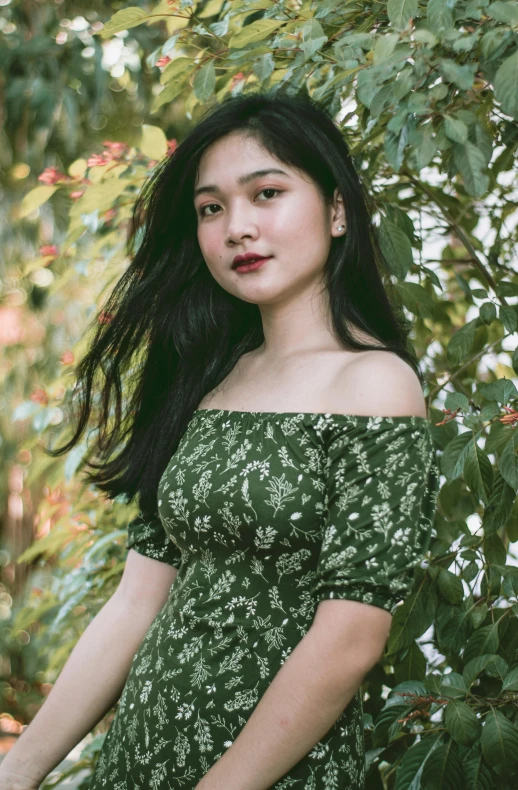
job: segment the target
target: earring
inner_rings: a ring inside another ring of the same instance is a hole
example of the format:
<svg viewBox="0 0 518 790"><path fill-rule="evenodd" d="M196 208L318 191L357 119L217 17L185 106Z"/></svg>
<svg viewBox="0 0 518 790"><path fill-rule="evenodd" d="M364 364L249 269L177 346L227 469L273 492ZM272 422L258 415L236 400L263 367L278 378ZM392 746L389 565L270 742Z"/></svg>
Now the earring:
<svg viewBox="0 0 518 790"><path fill-rule="evenodd" d="M340 231L344 230L344 226L340 225L341 226L338 226L337 230Z"/></svg>

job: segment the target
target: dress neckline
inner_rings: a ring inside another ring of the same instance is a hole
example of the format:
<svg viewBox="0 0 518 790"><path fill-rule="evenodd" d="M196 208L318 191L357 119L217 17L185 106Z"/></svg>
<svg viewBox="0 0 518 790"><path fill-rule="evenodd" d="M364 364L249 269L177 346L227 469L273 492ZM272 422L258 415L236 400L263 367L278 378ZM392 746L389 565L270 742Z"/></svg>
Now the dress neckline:
<svg viewBox="0 0 518 790"><path fill-rule="evenodd" d="M318 413L312 412L254 411L249 411L209 408L195 409L194 414L209 413L227 415L249 415L256 418L261 417L265 418L270 417L294 417L298 416L311 417L326 417L336 419L340 419L366 421L372 421L387 420L391 422L414 421L429 423L429 418L418 415L401 415L389 416L367 415L360 415L341 413Z"/></svg>

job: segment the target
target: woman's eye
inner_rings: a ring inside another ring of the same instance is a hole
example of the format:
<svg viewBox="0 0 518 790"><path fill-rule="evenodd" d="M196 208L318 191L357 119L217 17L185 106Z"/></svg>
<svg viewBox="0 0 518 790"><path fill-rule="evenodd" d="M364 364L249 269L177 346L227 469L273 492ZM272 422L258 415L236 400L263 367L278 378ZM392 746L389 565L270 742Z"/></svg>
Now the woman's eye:
<svg viewBox="0 0 518 790"><path fill-rule="evenodd" d="M202 207L200 210L200 216L204 217L205 216L212 216L205 213L207 208L211 208L215 206L218 207L217 204L206 204L208 205Z"/></svg>
<svg viewBox="0 0 518 790"><path fill-rule="evenodd" d="M213 214L206 214L206 209L214 207L219 208L218 204L207 204L201 208L199 212L201 217L208 216L213 216ZM279 193L283 190L272 188L265 188L258 193L258 195L269 192L270 193Z"/></svg>
<svg viewBox="0 0 518 790"><path fill-rule="evenodd" d="M266 188L260 191L262 192L258 193L260 194L268 192L280 193L281 190L280 190L273 188Z"/></svg>

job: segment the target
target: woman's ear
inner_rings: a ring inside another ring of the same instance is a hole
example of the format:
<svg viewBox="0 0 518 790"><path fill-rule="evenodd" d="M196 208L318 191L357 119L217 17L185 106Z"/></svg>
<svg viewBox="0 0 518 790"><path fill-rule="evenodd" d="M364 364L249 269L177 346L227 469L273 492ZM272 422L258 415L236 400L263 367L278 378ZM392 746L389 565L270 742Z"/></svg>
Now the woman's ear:
<svg viewBox="0 0 518 790"><path fill-rule="evenodd" d="M331 234L338 236L343 235L346 229L346 220L343 199L337 188L335 188L332 202L331 217Z"/></svg>

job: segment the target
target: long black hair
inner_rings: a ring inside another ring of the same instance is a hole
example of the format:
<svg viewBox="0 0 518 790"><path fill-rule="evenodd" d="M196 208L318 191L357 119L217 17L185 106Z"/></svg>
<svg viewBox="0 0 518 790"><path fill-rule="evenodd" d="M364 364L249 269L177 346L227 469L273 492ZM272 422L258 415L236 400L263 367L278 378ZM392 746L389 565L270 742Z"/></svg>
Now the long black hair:
<svg viewBox="0 0 518 790"><path fill-rule="evenodd" d="M158 483L200 401L230 373L242 355L259 347L264 340L259 306L230 294L216 282L205 262L198 243L194 185L201 156L214 143L234 130L250 134L279 160L310 175L327 205L331 204L335 187L343 197L347 228L345 236L333 238L324 273L334 332L343 348L350 351L385 350L396 353L410 365L423 385L423 377L409 339L411 326L395 293L372 219L372 201L355 168L346 141L326 109L304 94L285 94L256 91L226 98L207 111L173 152L151 174L135 202L128 244L129 266L115 286L102 310L111 321L93 320L94 337L78 367L73 399L78 409L77 426L70 442L47 453L60 456L78 443L94 411L96 415L95 447L100 463L88 460L86 478L111 498L122 497L129 503L137 496L141 510L156 514ZM381 346L364 343L351 334L348 323L380 341Z"/></svg>

